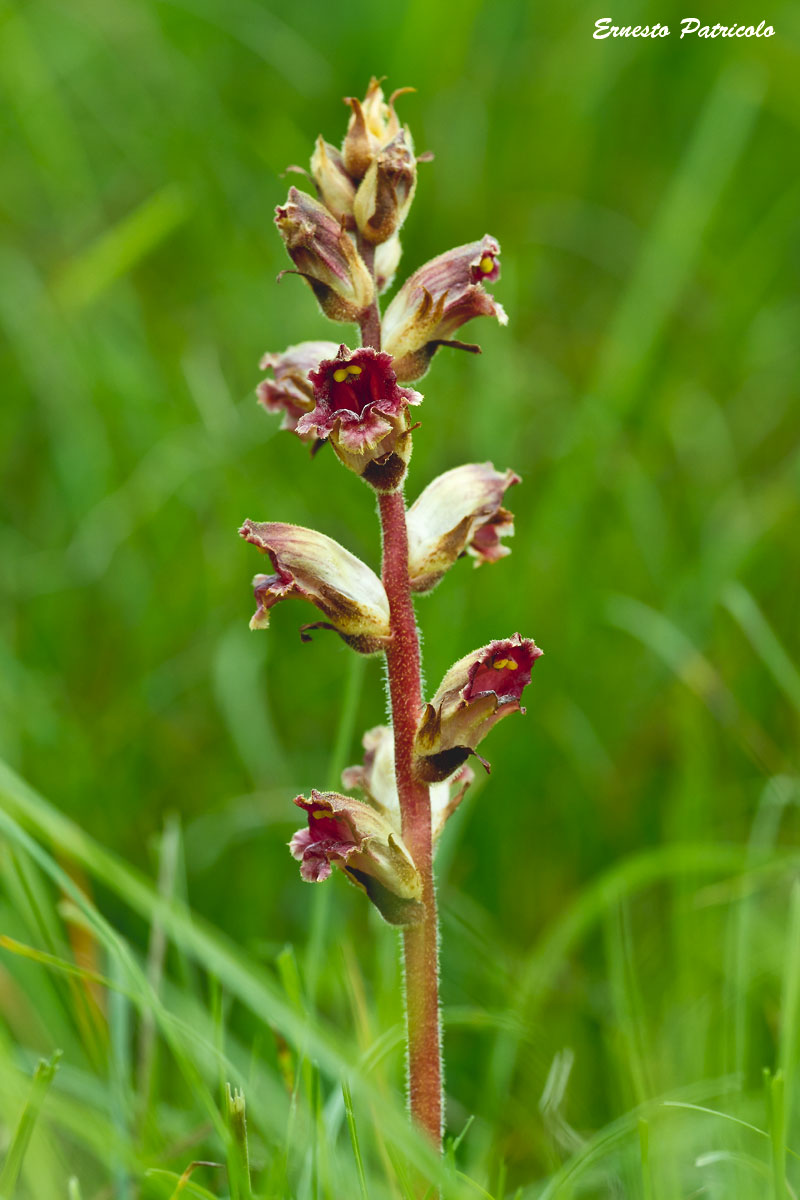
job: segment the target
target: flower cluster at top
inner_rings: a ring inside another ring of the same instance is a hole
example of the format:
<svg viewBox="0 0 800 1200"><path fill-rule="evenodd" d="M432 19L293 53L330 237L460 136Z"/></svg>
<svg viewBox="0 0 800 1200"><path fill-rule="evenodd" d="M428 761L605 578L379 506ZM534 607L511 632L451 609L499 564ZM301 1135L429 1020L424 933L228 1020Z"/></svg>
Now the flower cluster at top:
<svg viewBox="0 0 800 1200"><path fill-rule="evenodd" d="M506 324L506 313L486 287L500 278L499 243L489 235L441 254L417 269L403 282L381 315L378 297L391 287L402 255L400 233L416 192L418 162L409 128L400 124L394 104L405 88L385 100L379 81L372 79L363 101L347 98L351 113L340 150L319 136L306 174L316 194L293 187L276 212L276 224L293 265L287 272L303 277L327 318L359 327L363 344L354 350L339 342L305 341L262 357L261 368L271 373L258 386L258 400L269 413L283 413L283 427L316 451L329 442L338 459L382 496L401 490L410 458L415 425L411 412L424 398L412 386L426 374L439 347L450 346L477 352L480 347L453 339L459 329L475 317L488 316ZM345 771L344 786L361 791L363 800L325 791L295 800L307 815L307 824L289 844L306 881L325 880L334 865L366 892L388 921L403 924L420 918L421 878L401 835L402 802L395 782L393 732L383 725L365 734L365 765ZM517 634L475 650L453 666L432 699L419 713L413 760L415 779L430 787L433 841L459 801L473 774L466 761L499 718L521 709L520 699L541 650ZM389 601L383 582L371 568L324 534L287 523L245 521L240 534L269 558L273 571L254 577L256 608L250 627L266 628L275 604L292 595L312 602L324 618L301 628L304 640L312 629L334 629L353 650L367 654L384 652L394 636ZM513 533L513 515L502 505L506 491L521 480L512 470L497 471L491 463L473 463L450 469L427 486L406 511L409 590L429 593L457 560L469 554L477 565L498 560L510 552L503 540Z"/></svg>

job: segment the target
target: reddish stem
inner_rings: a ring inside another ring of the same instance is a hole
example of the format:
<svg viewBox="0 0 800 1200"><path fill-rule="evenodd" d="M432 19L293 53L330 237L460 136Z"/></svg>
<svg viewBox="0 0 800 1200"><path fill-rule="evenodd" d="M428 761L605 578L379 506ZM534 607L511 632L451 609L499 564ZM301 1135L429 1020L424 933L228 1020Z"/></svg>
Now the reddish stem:
<svg viewBox="0 0 800 1200"><path fill-rule="evenodd" d="M431 812L428 786L413 777L413 744L422 705L419 637L409 583L408 544L405 505L401 491L378 496L383 540L383 581L389 602L392 639L386 653L395 749L395 772L402 819L402 835L423 881L424 916L421 922L403 929L404 941L409 1092L411 1115L440 1151L442 1142L442 1083L441 1042L438 991L438 925L432 863ZM360 324L363 345L381 349L381 321L377 300L364 314ZM372 271L374 260L374 249L359 239L359 250Z"/></svg>
<svg viewBox="0 0 800 1200"><path fill-rule="evenodd" d="M413 742L422 707L419 640L409 583L406 519L402 495L397 492L378 497L383 533L383 582L389 599L392 639L386 655L395 743L395 771L402 818L402 835L423 880L424 917L420 923L404 929L409 1086L411 1114L440 1150L442 1128L442 1092L441 1047L438 997L438 928L432 865L431 813L428 786L416 780L413 773Z"/></svg>

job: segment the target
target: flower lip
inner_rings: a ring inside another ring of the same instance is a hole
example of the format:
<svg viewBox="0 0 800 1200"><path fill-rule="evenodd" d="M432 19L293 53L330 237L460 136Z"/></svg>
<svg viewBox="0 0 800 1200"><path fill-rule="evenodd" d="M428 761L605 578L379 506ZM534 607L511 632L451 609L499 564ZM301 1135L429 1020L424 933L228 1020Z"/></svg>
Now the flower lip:
<svg viewBox="0 0 800 1200"><path fill-rule="evenodd" d="M333 865L342 870L349 880L366 893L388 922L394 924L413 924L423 916L422 895L422 880L407 849L394 825L370 805L338 793L312 791L310 800L298 795L293 802L307 814L307 827L296 831L289 844L290 852L300 862L301 877L308 882L319 882L329 878Z"/></svg>
<svg viewBox="0 0 800 1200"><path fill-rule="evenodd" d="M310 801L298 796L294 802L308 814L308 827L297 831L293 836L289 844L291 854L301 865L301 877L308 882L322 882L331 875L331 859L346 862L349 856L360 849L363 839L359 837L344 813L335 814L320 806L316 799L316 793L312 792L312 797Z"/></svg>
<svg viewBox="0 0 800 1200"><path fill-rule="evenodd" d="M319 437L328 438L338 425L343 436L376 443L391 430L391 424L386 418L398 418L408 405L419 403L422 398L414 389L399 387L390 354L363 347L352 352L344 345L340 345L337 355L320 363L316 370L309 372L309 378L314 386L316 408L299 420L298 429L300 433L315 431Z"/></svg>
<svg viewBox="0 0 800 1200"><path fill-rule="evenodd" d="M360 418L370 405L396 401L395 393L399 391L389 355L366 348L359 349L352 353L342 344L335 358L322 361L315 371L309 373L318 407L324 405L331 414L352 414Z"/></svg>
<svg viewBox="0 0 800 1200"><path fill-rule="evenodd" d="M533 663L542 654L541 650L528 640L523 640L516 633L512 638L493 642L487 649L486 655L474 663L470 671L468 681L463 693L464 700L469 701L483 695L494 694L500 703L519 700L525 688L530 682Z"/></svg>
<svg viewBox="0 0 800 1200"><path fill-rule="evenodd" d="M500 277L499 247L497 243L487 235L484 239L479 252L475 259L470 264L469 271L471 282L475 283L494 282Z"/></svg>

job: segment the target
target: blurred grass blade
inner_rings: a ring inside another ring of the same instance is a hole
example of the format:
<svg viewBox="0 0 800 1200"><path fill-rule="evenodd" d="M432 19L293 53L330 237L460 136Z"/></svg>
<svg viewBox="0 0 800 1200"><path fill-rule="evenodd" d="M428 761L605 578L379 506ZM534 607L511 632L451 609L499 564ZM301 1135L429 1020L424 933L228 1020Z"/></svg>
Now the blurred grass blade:
<svg viewBox="0 0 800 1200"><path fill-rule="evenodd" d="M342 1081L342 1092L348 1128L357 1168L362 1200L369 1200L363 1161L361 1155L358 1134L350 1089L346 1081Z"/></svg>
<svg viewBox="0 0 800 1200"><path fill-rule="evenodd" d="M227 1123L229 1132L228 1147L228 1175L231 1194L231 1200L253 1200L246 1116L246 1106L244 1094L239 1088L232 1090L227 1082L225 1095Z"/></svg>
<svg viewBox="0 0 800 1200"><path fill-rule="evenodd" d="M182 186L171 182L146 199L132 212L103 234L79 255L72 258L62 269L54 285L55 298L66 308L72 310L84 307L98 299L114 282L132 269L187 218L189 210L188 200Z"/></svg>
<svg viewBox="0 0 800 1200"><path fill-rule="evenodd" d="M229 940L179 904L168 905L138 873L93 841L85 832L51 806L0 761L0 830L24 848L74 901L97 932L99 939L122 956L142 986L147 986L143 975L137 973L128 951L62 869L23 831L28 829L58 846L60 854L74 859L148 921L160 920L168 936L224 983L227 992L235 996L261 1020L277 1028L298 1047L305 1047L328 1076L340 1079L349 1074L359 1094L373 1100L386 1132L409 1160L432 1179L442 1178L443 1168L426 1139L409 1125L395 1097L381 1096L364 1076L352 1074L358 1051L316 1017L313 1021L302 1016L281 996L275 983L257 964L249 960ZM192 1063L185 1059L185 1068L191 1071ZM150 1003L158 1004L151 994Z"/></svg>
<svg viewBox="0 0 800 1200"><path fill-rule="evenodd" d="M129 1103L133 1078L131 1044L131 1006L128 997L124 994L125 974L118 958L113 956L110 962L110 972L114 985L109 994L108 1013L110 1037L109 1079L110 1115L121 1146L130 1141L132 1115ZM133 1193L132 1182L125 1162L120 1156L113 1167L114 1189L115 1200L132 1200Z"/></svg>
<svg viewBox="0 0 800 1200"><path fill-rule="evenodd" d="M55 1077L62 1051L56 1051L49 1060L40 1060L36 1068L28 1097L6 1155L0 1175L0 1200L16 1200L17 1192L17 1184L33 1131L37 1121L46 1094Z"/></svg>
<svg viewBox="0 0 800 1200"><path fill-rule="evenodd" d="M771 1147L772 1181L772 1200L788 1200L786 1172L786 1147L785 1142L786 1130L785 1083L783 1075L780 1070L773 1076L769 1070L764 1069L764 1082L767 1116L767 1124Z"/></svg>
<svg viewBox="0 0 800 1200"><path fill-rule="evenodd" d="M791 704L800 712L800 673L766 619L750 592L741 583L729 583L723 592L723 603L739 624L750 642Z"/></svg>

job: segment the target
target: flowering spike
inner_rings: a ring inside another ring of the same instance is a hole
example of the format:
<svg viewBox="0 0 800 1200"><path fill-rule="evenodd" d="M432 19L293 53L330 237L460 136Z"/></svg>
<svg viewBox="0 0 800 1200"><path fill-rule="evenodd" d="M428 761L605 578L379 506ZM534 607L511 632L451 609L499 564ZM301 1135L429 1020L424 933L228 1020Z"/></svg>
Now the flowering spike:
<svg viewBox="0 0 800 1200"><path fill-rule="evenodd" d="M374 287L372 277L349 234L323 204L293 186L289 192L286 204L276 208L276 224L298 273L307 280L326 316L340 322L357 322L374 300Z"/></svg>
<svg viewBox="0 0 800 1200"><path fill-rule="evenodd" d="M262 370L272 370L275 379L266 378L257 387L258 400L269 413L285 412L281 428L295 432L299 418L314 408L314 391L307 374L323 359L331 357L337 350L336 343L321 341L307 341L289 347L281 353L268 353L263 356L259 365ZM297 434L304 441L318 441L313 433Z"/></svg>
<svg viewBox="0 0 800 1200"><path fill-rule="evenodd" d="M424 710L415 738L415 772L420 779L431 782L447 778L465 761L498 720L512 712L522 711L520 698L525 687L530 683L532 666L542 652L531 639L522 639L518 633L507 639L494 641L459 660L448 671L434 697Z"/></svg>
<svg viewBox="0 0 800 1200"><path fill-rule="evenodd" d="M367 348L351 351L342 344L335 357L322 361L309 377L314 386L316 407L298 421L297 432L301 435L312 434L319 438L329 438L337 455L344 464L380 492L393 492L402 483L411 451L410 424L407 411L409 405L421 403L422 395L411 389L399 387L389 355Z"/></svg>
<svg viewBox="0 0 800 1200"><path fill-rule="evenodd" d="M283 599L295 596L308 600L319 608L326 618L325 626L333 629L355 650L368 655L384 648L390 635L389 605L382 583L364 563L334 540L314 530L283 523L257 523L247 519L239 531L242 537L270 557L275 573L271 575L257 575L253 581L257 607L250 624L251 629L267 628L272 607Z"/></svg>
<svg viewBox="0 0 800 1200"><path fill-rule="evenodd" d="M308 814L308 826L295 833L289 844L293 857L301 863L301 877L308 882L321 882L330 877L332 866L336 866L357 886L366 893L389 923L400 925L413 924L423 916L422 880L402 839L391 823L368 804L336 793L312 791L310 800L298 795L294 803Z"/></svg>
<svg viewBox="0 0 800 1200"><path fill-rule="evenodd" d="M499 539L513 534L513 515L501 505L504 493L511 486L520 482L520 477L510 470L500 473L489 462L467 464L444 473L432 481L408 510L409 572L412 591L429 592L454 562L466 552L474 557L476 567L485 562L493 562L511 552Z"/></svg>
<svg viewBox="0 0 800 1200"><path fill-rule="evenodd" d="M386 310L383 323L383 346L395 359L395 369L400 380L413 381L424 375L438 347L449 342L453 333L468 321L478 316L493 316L503 325L507 323L505 311L485 289L484 284L499 278L499 244L487 234L482 240L452 249L423 265L403 285Z"/></svg>

